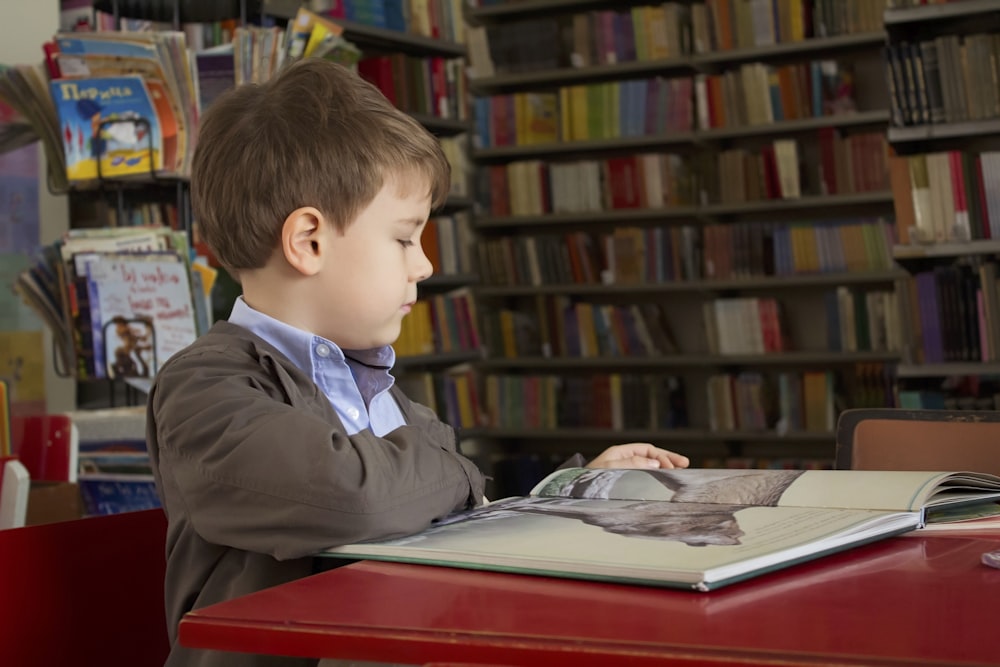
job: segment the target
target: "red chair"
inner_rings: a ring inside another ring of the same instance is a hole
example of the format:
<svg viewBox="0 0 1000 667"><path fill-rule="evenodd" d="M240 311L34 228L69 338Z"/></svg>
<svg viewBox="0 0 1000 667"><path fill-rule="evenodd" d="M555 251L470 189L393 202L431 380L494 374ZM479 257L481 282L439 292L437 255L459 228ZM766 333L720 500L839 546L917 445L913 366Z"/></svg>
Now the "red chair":
<svg viewBox="0 0 1000 667"><path fill-rule="evenodd" d="M162 665L169 651L164 608L165 537L166 519L161 509L96 517L0 531L0 645L0 665L23 667L51 667L55 665L100 665L104 667L129 667Z"/></svg>

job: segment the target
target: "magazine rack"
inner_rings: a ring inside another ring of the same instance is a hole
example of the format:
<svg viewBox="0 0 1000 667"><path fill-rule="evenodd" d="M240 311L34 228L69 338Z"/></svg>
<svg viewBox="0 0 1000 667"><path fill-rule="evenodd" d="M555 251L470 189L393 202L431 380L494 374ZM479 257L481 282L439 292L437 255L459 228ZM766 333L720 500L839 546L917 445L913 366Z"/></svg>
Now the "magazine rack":
<svg viewBox="0 0 1000 667"><path fill-rule="evenodd" d="M182 178L169 178L159 175L154 168L154 148L150 122L145 117L123 119L104 119L97 126L98 133L111 125L129 123L144 131L146 139L146 158L150 166L149 173L140 177L134 175L122 177L106 176L103 172L103 150L96 155L97 176L93 184L76 186L71 183L66 191L58 189L53 186L51 174L47 174L46 182L49 192L54 195L96 192L108 199L110 194L114 194L116 211L118 220L123 220L127 218L126 191L142 192L151 185L161 189L172 183L175 187L178 229L190 236L192 217L189 213L190 198L186 187L187 181Z"/></svg>

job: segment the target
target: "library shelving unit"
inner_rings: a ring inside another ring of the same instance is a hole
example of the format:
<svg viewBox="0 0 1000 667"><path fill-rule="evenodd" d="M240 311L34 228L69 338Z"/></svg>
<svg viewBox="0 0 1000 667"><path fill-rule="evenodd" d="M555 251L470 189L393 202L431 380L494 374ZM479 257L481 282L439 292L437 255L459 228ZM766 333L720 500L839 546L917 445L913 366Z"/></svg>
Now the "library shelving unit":
<svg viewBox="0 0 1000 667"><path fill-rule="evenodd" d="M998 299L996 262L1000 249L1000 200L995 199L1000 185L1000 96L995 65L1000 54L1000 0L967 0L925 5L895 0L884 14L887 37L886 77L891 91L892 122L887 134L894 155L891 165L899 242L893 249L894 258L909 272L900 300L909 335L897 370L899 403L903 407L998 409L1000 365L1000 303Z"/></svg>
<svg viewBox="0 0 1000 667"><path fill-rule="evenodd" d="M476 96L473 160L477 166L480 284L476 289L489 355L478 367L486 381L483 400L491 424L474 432L498 458L578 451L591 456L608 444L638 440L669 444L703 465L827 465L833 461L833 421L840 408L891 403L891 369L899 357L897 324L889 312L895 283L906 276L891 260L893 199L884 167L886 127L891 115L880 58L885 42L880 3L844 2L838 14L825 2L667 3L530 0L482 4L468 9L471 89ZM860 322L848 325L846 309L882 332L861 337ZM813 24L791 11L794 6L810 10ZM654 327L670 340L658 346Z"/></svg>

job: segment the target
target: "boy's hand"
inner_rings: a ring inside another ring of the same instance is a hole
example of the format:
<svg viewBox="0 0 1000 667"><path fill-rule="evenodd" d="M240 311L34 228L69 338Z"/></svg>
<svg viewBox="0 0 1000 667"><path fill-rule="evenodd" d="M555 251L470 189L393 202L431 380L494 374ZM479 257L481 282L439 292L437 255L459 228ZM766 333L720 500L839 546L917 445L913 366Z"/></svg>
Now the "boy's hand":
<svg viewBox="0 0 1000 667"><path fill-rule="evenodd" d="M589 468L686 468L689 464L689 459L685 456L660 448L648 443L628 443L610 447L585 466Z"/></svg>

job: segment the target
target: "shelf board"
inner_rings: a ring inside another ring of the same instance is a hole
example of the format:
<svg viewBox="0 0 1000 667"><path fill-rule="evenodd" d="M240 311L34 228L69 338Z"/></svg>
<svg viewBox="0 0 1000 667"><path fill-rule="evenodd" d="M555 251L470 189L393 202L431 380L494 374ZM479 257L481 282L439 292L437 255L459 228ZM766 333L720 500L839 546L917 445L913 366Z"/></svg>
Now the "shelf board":
<svg viewBox="0 0 1000 667"><path fill-rule="evenodd" d="M639 75L659 75L684 72L689 74L695 71L692 60L688 57L666 59L637 61L572 68L547 69L521 73L509 73L477 79L470 79L470 87L475 93L486 94L510 88L517 88L550 84L558 86L591 81L625 78L639 78Z"/></svg>
<svg viewBox="0 0 1000 667"><path fill-rule="evenodd" d="M899 378L922 378L960 376L1000 375L1000 363L994 362L974 362L933 363L929 364L898 364L895 375Z"/></svg>
<svg viewBox="0 0 1000 667"><path fill-rule="evenodd" d="M891 270L883 271L758 277L724 280L702 280L655 283L613 284L568 284L529 286L484 286L476 288L476 295L482 297L506 297L529 296L544 294L575 295L616 295L688 292L720 292L770 290L851 285L889 283L909 275L906 271Z"/></svg>
<svg viewBox="0 0 1000 667"><path fill-rule="evenodd" d="M568 427L551 429L531 428L497 428L481 427L473 429L463 429L463 439L474 438L519 439L535 440L556 439L584 442L602 442L612 440L619 442L631 441L666 442L723 442L736 441L759 442L815 442L834 443L836 434L829 432L794 431L780 434L774 431L714 431L692 428L662 429L621 429Z"/></svg>
<svg viewBox="0 0 1000 667"><path fill-rule="evenodd" d="M592 212L568 213L551 213L527 216L478 217L474 224L477 229L543 225L581 225L605 222L625 223L633 222L684 219L696 219L702 209L694 205L658 209L621 209Z"/></svg>
<svg viewBox="0 0 1000 667"><path fill-rule="evenodd" d="M910 259L930 257L952 257L989 254L1000 254L1000 240L977 240L965 242L956 242L922 245L915 244L907 245L893 245L893 257L897 259Z"/></svg>
<svg viewBox="0 0 1000 667"><path fill-rule="evenodd" d="M466 9L466 17L472 20L502 19L550 12L569 11L597 8L602 6L613 7L620 6L621 2L614 2L610 0L526 0L519 2L505 2L498 4L480 6Z"/></svg>
<svg viewBox="0 0 1000 667"><path fill-rule="evenodd" d="M822 210L868 206L891 206L892 196L890 190L859 194L806 196L795 199L767 200L725 204L713 204L702 206L685 206L656 209L617 209L594 212L568 213L550 213L526 216L482 216L475 219L474 223L476 230L499 229L544 225L579 225L609 223L627 223L706 219L732 215Z"/></svg>
<svg viewBox="0 0 1000 667"><path fill-rule="evenodd" d="M649 148L655 148L695 143L696 134L692 132L674 133L584 141L558 142L519 146L505 146L473 149L471 156L473 160L487 161L491 160L524 159L559 154L568 154L612 151L625 152Z"/></svg>
<svg viewBox="0 0 1000 667"><path fill-rule="evenodd" d="M666 59L652 60L640 60L592 65L578 68L566 67L498 74L494 76L470 80L470 86L476 93L489 93L511 88L534 87L550 84L559 85L624 78L637 78L640 74L656 75L690 73L714 69L721 65L753 61L763 61L795 55L804 55L834 52L881 45L886 42L886 33L874 32L804 40L751 48L690 55Z"/></svg>
<svg viewBox="0 0 1000 667"><path fill-rule="evenodd" d="M631 150L677 145L705 143L729 139L774 136L779 136L817 130L825 127L838 128L871 125L883 125L888 123L890 115L889 110L872 110L821 117L791 120L757 125L642 136L595 140L564 142L560 141L533 145L504 146L474 149L471 156L475 160L494 160L530 158L552 154L583 153L610 151L624 152Z"/></svg>
<svg viewBox="0 0 1000 667"><path fill-rule="evenodd" d="M436 291L442 289L449 289L472 285L478 282L478 277L473 274L435 274L418 284L421 291L425 289L432 289Z"/></svg>
<svg viewBox="0 0 1000 667"><path fill-rule="evenodd" d="M887 110L867 110L833 115L781 121L757 125L695 131L695 141L712 141L735 138L780 135L817 130L823 128L840 128L869 125L886 125L889 121L891 113Z"/></svg>
<svg viewBox="0 0 1000 667"><path fill-rule="evenodd" d="M964 0L960 2L950 2L946 4L937 4L908 8L886 9L883 15L885 25L890 26L908 23L936 21L946 19L966 17L995 12L1000 8L995 0Z"/></svg>
<svg viewBox="0 0 1000 667"><path fill-rule="evenodd" d="M472 126L471 121L443 118L427 114L415 113L407 113L432 133L439 136L451 135L471 131Z"/></svg>
<svg viewBox="0 0 1000 667"><path fill-rule="evenodd" d="M761 60L769 60L794 55L805 55L838 51L877 46L885 43L887 37L884 31L869 32L808 39L799 41L785 42L764 46L693 55L690 60L694 66L702 69L707 65L718 65Z"/></svg>
<svg viewBox="0 0 1000 667"><path fill-rule="evenodd" d="M880 191L868 193L835 195L811 195L793 199L765 200L727 204L714 204L701 207L700 214L707 217L756 213L769 213L781 211L824 210L831 208L841 208L876 205L892 205L892 191Z"/></svg>
<svg viewBox="0 0 1000 667"><path fill-rule="evenodd" d="M887 132L887 140L891 143L901 143L978 137L986 135L1000 134L1000 118L931 125L926 125L907 127L890 127Z"/></svg>
<svg viewBox="0 0 1000 667"><path fill-rule="evenodd" d="M475 351L459 351L461 352L439 353L396 357L396 367L405 370L418 367L432 367L439 368L479 361L482 357L482 353Z"/></svg>
<svg viewBox="0 0 1000 667"><path fill-rule="evenodd" d="M477 365L483 371L518 370L528 369L540 372L571 369L644 370L655 370L692 367L713 368L736 366L787 366L826 365L898 361L900 354L893 352L795 352L747 355L715 355L699 353L659 356L621 357L591 357L585 358L528 356L513 358L487 358Z"/></svg>
<svg viewBox="0 0 1000 667"><path fill-rule="evenodd" d="M443 205L440 209L432 213L432 217L439 214L443 211L451 211L461 209L466 209L471 208L474 204L473 198L466 196L449 196Z"/></svg>

